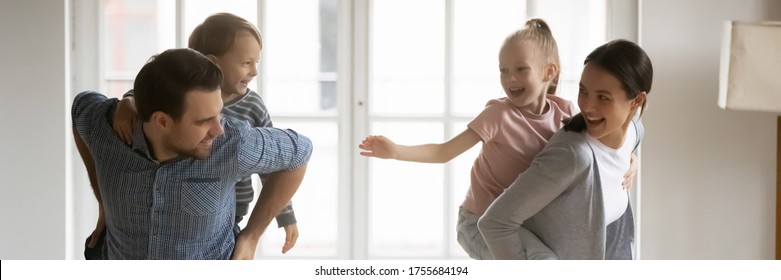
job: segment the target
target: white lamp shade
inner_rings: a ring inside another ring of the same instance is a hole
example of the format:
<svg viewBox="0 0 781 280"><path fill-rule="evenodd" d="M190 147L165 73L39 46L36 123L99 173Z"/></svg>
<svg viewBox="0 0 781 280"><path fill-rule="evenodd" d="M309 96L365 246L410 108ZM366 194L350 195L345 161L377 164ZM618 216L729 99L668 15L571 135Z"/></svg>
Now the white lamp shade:
<svg viewBox="0 0 781 280"><path fill-rule="evenodd" d="M721 108L731 110L743 110L781 113L781 22L757 22L753 23L729 21L724 24L721 58L719 96L718 104Z"/></svg>

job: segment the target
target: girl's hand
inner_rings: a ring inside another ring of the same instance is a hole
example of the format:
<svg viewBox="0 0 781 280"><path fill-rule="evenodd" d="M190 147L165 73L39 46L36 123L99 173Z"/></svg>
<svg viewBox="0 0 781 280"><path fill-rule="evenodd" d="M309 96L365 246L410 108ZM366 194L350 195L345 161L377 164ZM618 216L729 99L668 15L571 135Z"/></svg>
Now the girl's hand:
<svg viewBox="0 0 781 280"><path fill-rule="evenodd" d="M360 155L380 158L387 159L396 159L398 155L397 147L395 143L389 139L383 136L367 136L362 142L359 146L359 148L366 151L360 152Z"/></svg>
<svg viewBox="0 0 781 280"><path fill-rule="evenodd" d="M630 188L631 188L632 184L633 184L634 178L637 173L637 165L636 161L637 159L635 154L631 154L630 164L629 169L625 174L623 178L622 185L622 189L626 190Z"/></svg>

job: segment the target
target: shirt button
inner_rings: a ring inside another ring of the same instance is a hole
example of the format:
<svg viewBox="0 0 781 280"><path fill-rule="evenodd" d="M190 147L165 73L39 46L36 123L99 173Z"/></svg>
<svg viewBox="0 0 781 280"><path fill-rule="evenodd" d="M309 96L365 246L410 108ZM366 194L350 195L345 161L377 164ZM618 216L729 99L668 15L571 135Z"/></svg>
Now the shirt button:
<svg viewBox="0 0 781 280"><path fill-rule="evenodd" d="M159 210L158 209L154 209L153 213L156 214L160 213L159 212Z"/></svg>
<svg viewBox="0 0 781 280"><path fill-rule="evenodd" d="M154 188L155 192L159 192L158 193L160 192L160 188L158 187L156 187Z"/></svg>

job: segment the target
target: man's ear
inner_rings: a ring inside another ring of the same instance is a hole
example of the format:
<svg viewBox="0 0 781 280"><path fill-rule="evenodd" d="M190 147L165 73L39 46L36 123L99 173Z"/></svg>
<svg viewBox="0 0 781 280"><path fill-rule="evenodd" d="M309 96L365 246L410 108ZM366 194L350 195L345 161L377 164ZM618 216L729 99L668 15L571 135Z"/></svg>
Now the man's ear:
<svg viewBox="0 0 781 280"><path fill-rule="evenodd" d="M156 111L151 115L150 119L152 123L162 129L167 129L171 127L173 123L173 119L165 113L164 113L160 111Z"/></svg>

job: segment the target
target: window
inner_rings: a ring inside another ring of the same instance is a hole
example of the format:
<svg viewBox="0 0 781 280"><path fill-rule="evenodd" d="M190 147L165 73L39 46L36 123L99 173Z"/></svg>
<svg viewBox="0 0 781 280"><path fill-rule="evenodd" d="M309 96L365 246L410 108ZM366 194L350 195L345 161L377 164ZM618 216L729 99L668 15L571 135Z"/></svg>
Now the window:
<svg viewBox="0 0 781 280"><path fill-rule="evenodd" d="M542 17L550 24L559 45L563 72L559 94L572 100L575 96L583 58L606 39L606 0L568 0L542 1L497 0L493 1L463 0L416 1L410 0L322 0L291 1L275 0L206 2L194 0L100 0L93 17L82 17L79 21L94 19L101 26L93 53L99 53L99 84L89 85L117 98L130 88L136 73L150 56L172 47L185 47L190 31L210 14L218 12L234 13L256 24L264 37L259 74L251 87L263 95L276 126L292 128L310 137L316 146L304 182L293 200L301 235L294 249L283 256L284 231L273 222L263 235L257 251L257 258L322 258L345 259L400 258L468 258L454 238L457 212L468 187L471 165L479 151L479 144L447 164L424 164L364 158L358 155L357 144L368 134L382 134L403 145L445 141L464 130L468 122L480 112L487 101L504 95L498 80L498 51L505 37L531 17ZM83 214L75 219L78 238L91 232L94 221L92 216ZM86 203L94 200L88 190L79 198ZM73 240L78 250L82 241Z"/></svg>

